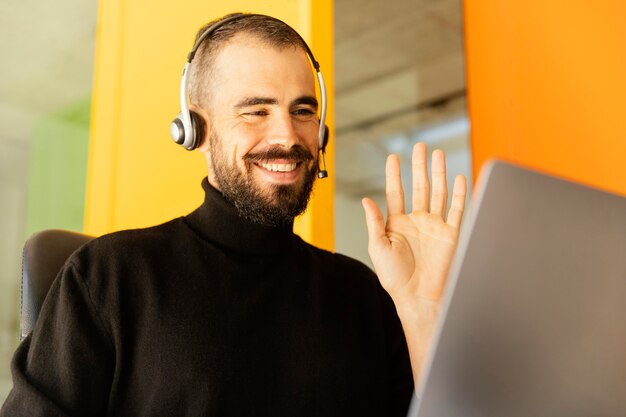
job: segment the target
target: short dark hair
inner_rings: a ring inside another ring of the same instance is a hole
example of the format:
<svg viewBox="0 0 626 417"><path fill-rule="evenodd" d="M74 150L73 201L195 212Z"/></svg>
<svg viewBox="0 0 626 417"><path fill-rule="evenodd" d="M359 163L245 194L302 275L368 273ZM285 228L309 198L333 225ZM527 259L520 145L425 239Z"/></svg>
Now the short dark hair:
<svg viewBox="0 0 626 417"><path fill-rule="evenodd" d="M202 41L192 62L189 76L188 89L191 102L202 106L209 101L208 83L210 79L213 65L218 52L236 35L240 33L246 33L256 36L259 40L279 49L290 46L300 48L306 51L308 48L299 34L290 26L278 19L265 15L238 13L232 13L212 21L203 26L196 34L196 42L209 27L222 21L237 16L243 16L224 24Z"/></svg>

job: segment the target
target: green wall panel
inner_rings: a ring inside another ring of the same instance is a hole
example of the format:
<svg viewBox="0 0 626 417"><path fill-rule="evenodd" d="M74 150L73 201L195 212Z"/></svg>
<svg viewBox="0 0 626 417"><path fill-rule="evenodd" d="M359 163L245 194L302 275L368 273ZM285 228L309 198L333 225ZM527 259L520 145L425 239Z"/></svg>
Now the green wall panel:
<svg viewBox="0 0 626 417"><path fill-rule="evenodd" d="M83 227L87 160L88 154L90 99L86 98L60 112L46 116L35 123L29 163L29 182L26 230L28 236L40 230L54 228L82 231Z"/></svg>

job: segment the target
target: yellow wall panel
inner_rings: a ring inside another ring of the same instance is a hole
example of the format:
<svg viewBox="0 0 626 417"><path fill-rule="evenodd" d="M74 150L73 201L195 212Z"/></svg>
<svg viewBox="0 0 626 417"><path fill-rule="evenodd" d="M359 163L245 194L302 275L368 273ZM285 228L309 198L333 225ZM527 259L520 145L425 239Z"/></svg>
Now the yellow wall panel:
<svg viewBox="0 0 626 417"><path fill-rule="evenodd" d="M284 20L300 32L310 45L321 64L328 86L329 97L332 98L332 1L293 0L267 1L244 0L219 2L192 0L182 3L141 0L101 0L98 25L85 222L85 232L97 235L121 229L150 226L190 212L201 203L203 195L200 183L206 172L205 160L200 152L189 152L174 144L169 135L169 123L179 111L179 86L186 55L192 47L196 31L207 22L225 14L237 11L269 14ZM329 249L333 248L333 179L327 179L316 187L310 209L296 224L296 231L310 242ZM332 128L332 107L328 121ZM331 147L329 162L333 160Z"/></svg>

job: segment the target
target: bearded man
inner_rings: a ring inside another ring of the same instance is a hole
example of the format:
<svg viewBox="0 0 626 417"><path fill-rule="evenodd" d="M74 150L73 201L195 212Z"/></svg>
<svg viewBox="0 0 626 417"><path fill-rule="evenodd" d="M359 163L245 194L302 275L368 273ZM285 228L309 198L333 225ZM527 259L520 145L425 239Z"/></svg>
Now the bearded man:
<svg viewBox="0 0 626 417"><path fill-rule="evenodd" d="M198 46L189 77L189 92L199 150L207 157L208 177L202 182L206 195L203 205L188 215L151 228L118 232L91 241L70 257L50 291L35 329L18 348L13 361L14 386L0 414L10 416L404 416L429 343L447 273L457 240L465 196L464 178L457 179L447 219L444 153L433 152L432 194L426 170L426 149L422 143L415 146L413 160L413 211L405 215L398 157L390 156L387 166L388 219L370 199L364 200L372 259L378 276L356 260L316 248L302 241L292 230L293 218L305 210L318 169L320 149L320 122L308 47L291 27L269 16L236 14L219 19L200 30L197 40L211 30Z"/></svg>

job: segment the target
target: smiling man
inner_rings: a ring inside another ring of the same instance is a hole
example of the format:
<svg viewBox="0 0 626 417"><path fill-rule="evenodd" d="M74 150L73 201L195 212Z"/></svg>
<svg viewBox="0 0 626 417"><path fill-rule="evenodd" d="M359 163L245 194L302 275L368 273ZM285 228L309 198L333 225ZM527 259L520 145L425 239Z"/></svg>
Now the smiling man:
<svg viewBox="0 0 626 417"><path fill-rule="evenodd" d="M210 93L201 95L193 109L200 114L208 127L209 137L199 149L205 153L209 170L209 182L221 191L245 219L258 223L283 227L293 222L293 218L305 210L317 171L317 134L319 127L313 75L307 56L303 49L288 45L277 48L258 36L244 31L233 36L214 58L209 73ZM206 75L195 72L194 78L207 81Z"/></svg>
<svg viewBox="0 0 626 417"><path fill-rule="evenodd" d="M51 288L33 333L19 346L12 363L14 385L0 416L404 416L428 346L458 233L465 196L465 179L457 177L448 216L446 210L445 163L442 151L433 152L432 192L426 169L426 148L416 144L413 159L413 211L405 214L398 158L391 156L387 164L388 219L371 200L364 200L372 257L378 276L358 261L305 244L292 230L293 219L305 210L318 169L319 156L323 149L314 78L307 45L291 27L269 16L235 14L208 25L199 32L200 43L189 77L189 93L198 150L205 155L209 174L202 184L206 194L204 204L191 214L151 228L118 232L95 239L72 255Z"/></svg>
<svg viewBox="0 0 626 417"><path fill-rule="evenodd" d="M317 171L318 138L319 120L317 116L318 102L315 96L314 76L306 52L298 43L300 39L293 34L289 44L283 39L267 39L261 34L242 30L235 33L221 34L222 42L228 43L219 49L220 35L200 53L210 54L213 47L219 50L205 67L196 66L191 78L191 99L200 104L191 108L201 115L208 128L209 137L199 149L206 154L210 183L221 191L245 219L258 223L279 226L289 225L294 217L305 210Z"/></svg>

